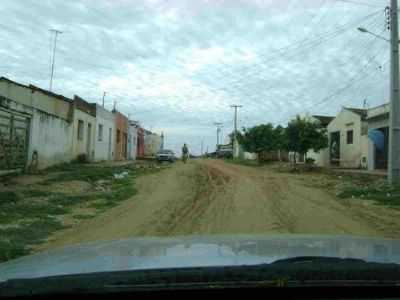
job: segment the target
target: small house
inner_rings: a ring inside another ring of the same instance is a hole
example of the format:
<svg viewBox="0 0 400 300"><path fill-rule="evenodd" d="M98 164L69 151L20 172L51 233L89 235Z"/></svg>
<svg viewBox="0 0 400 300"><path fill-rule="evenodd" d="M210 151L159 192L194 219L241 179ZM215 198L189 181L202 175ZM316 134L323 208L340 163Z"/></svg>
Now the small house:
<svg viewBox="0 0 400 300"><path fill-rule="evenodd" d="M98 104L92 104L96 110L96 128L95 145L94 160L97 161L114 160L115 142L115 137L114 139L115 131L115 115Z"/></svg>

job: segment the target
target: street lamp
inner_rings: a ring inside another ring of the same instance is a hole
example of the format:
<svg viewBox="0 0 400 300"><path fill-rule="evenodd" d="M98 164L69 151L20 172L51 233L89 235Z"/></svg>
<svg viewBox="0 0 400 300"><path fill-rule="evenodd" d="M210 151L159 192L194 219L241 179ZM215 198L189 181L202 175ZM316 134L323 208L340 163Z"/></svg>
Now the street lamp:
<svg viewBox="0 0 400 300"><path fill-rule="evenodd" d="M385 42L390 42L390 40L384 37L374 33L370 31L365 28L361 27L356 28L361 32L364 33L368 33L378 38L387 41Z"/></svg>

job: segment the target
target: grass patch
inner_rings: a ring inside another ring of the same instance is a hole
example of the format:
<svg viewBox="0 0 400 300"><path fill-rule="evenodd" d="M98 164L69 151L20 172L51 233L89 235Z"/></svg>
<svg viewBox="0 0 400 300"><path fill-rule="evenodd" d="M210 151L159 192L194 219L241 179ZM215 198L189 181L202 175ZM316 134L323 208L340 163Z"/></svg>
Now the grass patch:
<svg viewBox="0 0 400 300"><path fill-rule="evenodd" d="M81 220L90 219L94 217L95 217L95 215L91 215L87 214L88 215L82 214L76 214L78 215L74 215L73 218L76 219Z"/></svg>
<svg viewBox="0 0 400 300"><path fill-rule="evenodd" d="M240 165L255 167L259 167L264 165L269 163L268 162L262 163L261 163L257 160L253 160L235 159L226 159L223 161L230 163Z"/></svg>
<svg viewBox="0 0 400 300"><path fill-rule="evenodd" d="M64 228L58 220L48 217L46 218L22 223L18 226L5 228L0 229L0 261L5 261L19 256L28 254L30 251L30 246L43 242L45 238L55 231Z"/></svg>
<svg viewBox="0 0 400 300"><path fill-rule="evenodd" d="M71 206L90 201L99 198L99 194L95 193L90 194L74 195L56 194L50 197L49 202L56 205L67 206Z"/></svg>
<svg viewBox="0 0 400 300"><path fill-rule="evenodd" d="M0 206L6 205L11 203L11 204L15 203L20 199L19 195L15 192L11 191L3 191L1 192L0 193Z"/></svg>
<svg viewBox="0 0 400 300"><path fill-rule="evenodd" d="M338 198L353 198L373 200L383 205L396 206L400 205L400 185L392 185L388 184L385 180L374 180L371 176L365 177L361 176L347 177L342 178L344 181L337 194ZM347 183L346 180L351 180Z"/></svg>
<svg viewBox="0 0 400 300"><path fill-rule="evenodd" d="M82 164L71 164L67 165L63 165L56 168L51 169L50 172L56 171L60 171L64 173L49 179L45 182L55 182L77 180L91 182L97 181L99 180L113 178L113 175L121 173L125 171L132 172L130 168L125 166L121 167L113 167L97 166Z"/></svg>
<svg viewBox="0 0 400 300"><path fill-rule="evenodd" d="M32 189L34 190L25 190L21 191L22 195L25 197L46 197L50 195L48 194L52 194L46 191L36 190Z"/></svg>

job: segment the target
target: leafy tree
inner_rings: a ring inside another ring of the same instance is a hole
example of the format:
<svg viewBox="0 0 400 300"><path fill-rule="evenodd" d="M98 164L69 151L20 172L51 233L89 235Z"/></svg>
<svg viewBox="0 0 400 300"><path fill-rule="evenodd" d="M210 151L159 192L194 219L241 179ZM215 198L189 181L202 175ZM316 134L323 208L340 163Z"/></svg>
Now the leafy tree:
<svg viewBox="0 0 400 300"><path fill-rule="evenodd" d="M299 153L302 155L306 154L311 149L317 152L324 148L328 146L328 141L326 131L326 129L322 127L316 122L312 122L304 118L297 116L296 118L289 122L287 127L285 130L285 134L286 146L287 150Z"/></svg>
<svg viewBox="0 0 400 300"><path fill-rule="evenodd" d="M283 128L281 127L274 128L272 124L268 123L255 126L248 129L244 128L244 133L238 140L246 151L256 153L260 156L261 152L267 152L277 150L284 144L284 139Z"/></svg>

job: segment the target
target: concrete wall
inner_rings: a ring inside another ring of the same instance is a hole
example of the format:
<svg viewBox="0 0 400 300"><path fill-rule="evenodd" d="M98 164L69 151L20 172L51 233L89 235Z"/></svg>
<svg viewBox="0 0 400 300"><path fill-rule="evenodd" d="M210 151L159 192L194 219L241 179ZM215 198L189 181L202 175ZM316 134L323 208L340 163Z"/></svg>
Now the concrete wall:
<svg viewBox="0 0 400 300"><path fill-rule="evenodd" d="M325 167L329 165L329 149L327 148L323 149L322 149L318 152L316 152L312 150L308 151L306 155L306 158L311 158L315 160L315 165L321 167Z"/></svg>
<svg viewBox="0 0 400 300"><path fill-rule="evenodd" d="M114 160L115 142L115 117L113 113L108 111L101 106L96 103L96 126L95 145L94 160L97 161L110 160ZM99 125L102 125L102 134L100 137Z"/></svg>
<svg viewBox="0 0 400 300"><path fill-rule="evenodd" d="M144 147L145 147L144 136L144 129L140 127L137 130L137 150L136 157L143 158L145 154Z"/></svg>
<svg viewBox="0 0 400 300"><path fill-rule="evenodd" d="M25 113L30 116L30 134L29 139L27 165L30 165L34 151L38 152L38 169L42 169L52 165L71 161L72 139L72 125L70 121L72 106L71 102L66 101L59 98L50 96L37 89L22 85L6 80L0 80L0 94L8 99L7 103L3 102L2 105L12 110Z"/></svg>
<svg viewBox="0 0 400 300"><path fill-rule="evenodd" d="M135 124L129 124L128 135L128 144L127 149L128 147L128 159L132 160L136 160L137 151L138 131L138 126Z"/></svg>
<svg viewBox="0 0 400 300"><path fill-rule="evenodd" d="M96 118L91 110L87 110L83 111L83 109L79 103L79 98L74 97L74 101L73 124L73 140L72 155L75 160L80 154L86 154L88 160L92 161L94 157L95 149L96 125ZM79 137L78 130L79 125L79 121L83 121L83 133L81 137Z"/></svg>
<svg viewBox="0 0 400 300"><path fill-rule="evenodd" d="M144 141L144 152L145 156L155 156L160 149L161 145L161 136L157 134L153 133L145 132Z"/></svg>
<svg viewBox="0 0 400 300"><path fill-rule="evenodd" d="M123 160L127 159L127 148L128 130L129 124L127 117L117 111L114 112L115 118L115 160ZM119 133L119 138L118 135L118 131Z"/></svg>
<svg viewBox="0 0 400 300"><path fill-rule="evenodd" d="M362 158L367 157L368 149L367 137L365 129L362 136L362 128L366 126L366 122L361 120L361 116L346 109L343 109L332 122L328 126L328 130L329 146L331 142L331 133L340 131L340 159L339 166L346 168L358 168L362 167ZM347 130L353 130L353 144L347 144Z"/></svg>

